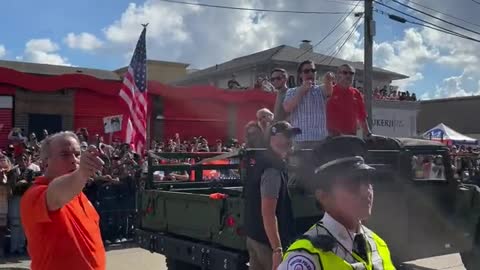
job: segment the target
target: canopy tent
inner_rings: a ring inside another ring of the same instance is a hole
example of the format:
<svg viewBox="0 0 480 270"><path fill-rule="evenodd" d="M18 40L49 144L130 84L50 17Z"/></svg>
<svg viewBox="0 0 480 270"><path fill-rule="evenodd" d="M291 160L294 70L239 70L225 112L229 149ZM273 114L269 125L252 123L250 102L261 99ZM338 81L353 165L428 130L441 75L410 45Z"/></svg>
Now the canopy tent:
<svg viewBox="0 0 480 270"><path fill-rule="evenodd" d="M477 139L472 138L464 135L454 130L442 123L429 130L425 132L422 136L427 139L443 141L443 142L457 144L476 144L478 143Z"/></svg>

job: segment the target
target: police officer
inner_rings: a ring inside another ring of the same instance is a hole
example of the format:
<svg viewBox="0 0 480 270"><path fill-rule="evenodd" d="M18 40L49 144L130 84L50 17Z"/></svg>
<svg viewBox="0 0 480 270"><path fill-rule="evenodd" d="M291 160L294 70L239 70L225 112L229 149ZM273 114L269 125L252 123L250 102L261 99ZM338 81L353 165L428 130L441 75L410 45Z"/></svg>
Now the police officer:
<svg viewBox="0 0 480 270"><path fill-rule="evenodd" d="M302 269L315 270L349 270L353 269L372 270L394 270L388 247L382 239L372 231L362 225L362 221L370 217L373 201L373 189L370 179L375 169L365 164L363 157L367 152L364 140L351 136L342 136L328 139L315 149L314 154L318 161L318 166L314 168L311 180L307 183L315 193L315 197L325 211L323 218L289 247L278 270Z"/></svg>

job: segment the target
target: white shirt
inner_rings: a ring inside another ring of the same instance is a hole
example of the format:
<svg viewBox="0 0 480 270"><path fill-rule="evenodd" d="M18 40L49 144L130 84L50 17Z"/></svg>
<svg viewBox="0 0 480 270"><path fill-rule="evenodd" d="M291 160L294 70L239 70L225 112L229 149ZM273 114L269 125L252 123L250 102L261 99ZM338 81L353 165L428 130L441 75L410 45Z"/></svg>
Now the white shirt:
<svg viewBox="0 0 480 270"><path fill-rule="evenodd" d="M333 252L338 256L350 263L354 263L357 262L351 255L353 248L353 241L356 234L353 232L349 232L346 228L327 213L325 213L322 219L323 225L342 246L338 245L334 248ZM279 270L302 269L320 270L322 269L319 261L317 255L313 255L304 251L294 251L288 253L287 257L285 258L277 269ZM316 234L315 229L308 231L307 234ZM348 251L343 248L344 246Z"/></svg>

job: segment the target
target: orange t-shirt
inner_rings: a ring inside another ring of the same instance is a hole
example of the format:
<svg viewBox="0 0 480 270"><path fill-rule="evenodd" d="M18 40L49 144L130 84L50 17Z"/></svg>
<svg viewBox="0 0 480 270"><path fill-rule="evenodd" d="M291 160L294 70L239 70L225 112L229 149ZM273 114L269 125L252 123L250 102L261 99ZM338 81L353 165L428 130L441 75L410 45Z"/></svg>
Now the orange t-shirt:
<svg viewBox="0 0 480 270"><path fill-rule="evenodd" d="M80 270L104 270L106 266L106 257L99 227L99 216L95 209L85 195L81 193L60 209L52 212L48 210L46 202L46 193L49 180L43 176L36 178L34 184L22 197L20 207L21 220L28 242L28 252L31 258L31 270L52 270L57 269Z"/></svg>

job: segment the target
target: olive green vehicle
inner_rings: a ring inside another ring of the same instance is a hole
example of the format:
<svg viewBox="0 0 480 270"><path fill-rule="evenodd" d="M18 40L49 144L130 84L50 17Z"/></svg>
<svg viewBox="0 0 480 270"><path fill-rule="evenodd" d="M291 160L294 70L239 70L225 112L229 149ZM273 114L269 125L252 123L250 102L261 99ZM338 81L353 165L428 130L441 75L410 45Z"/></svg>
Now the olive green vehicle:
<svg viewBox="0 0 480 270"><path fill-rule="evenodd" d="M145 188L139 192L139 218L136 239L141 247L166 256L168 269L247 269L248 255L246 250L243 224L244 206L243 184L248 180L255 165L255 154L263 149L243 149L236 152L219 155L214 153L162 153L161 158L192 158L209 162L216 159L231 159L234 163L226 165L214 165L199 161L195 165L185 164L149 166ZM428 257L460 252L468 270L480 269L476 261L477 257L480 208L480 189L476 186L461 183L454 179L448 149L439 143L416 139L381 138L368 142L369 151L366 162L377 169L373 182L375 193L373 215L366 225L384 238L390 248L394 262L399 266L403 262ZM321 218L322 212L317 206L313 195L302 189L300 180L290 187L296 224L299 235ZM153 182L155 171L195 170L195 182ZM221 170L229 176L219 179L205 181L202 177L202 170ZM296 155L307 155L310 150L301 150ZM292 167L293 171L303 169Z"/></svg>

